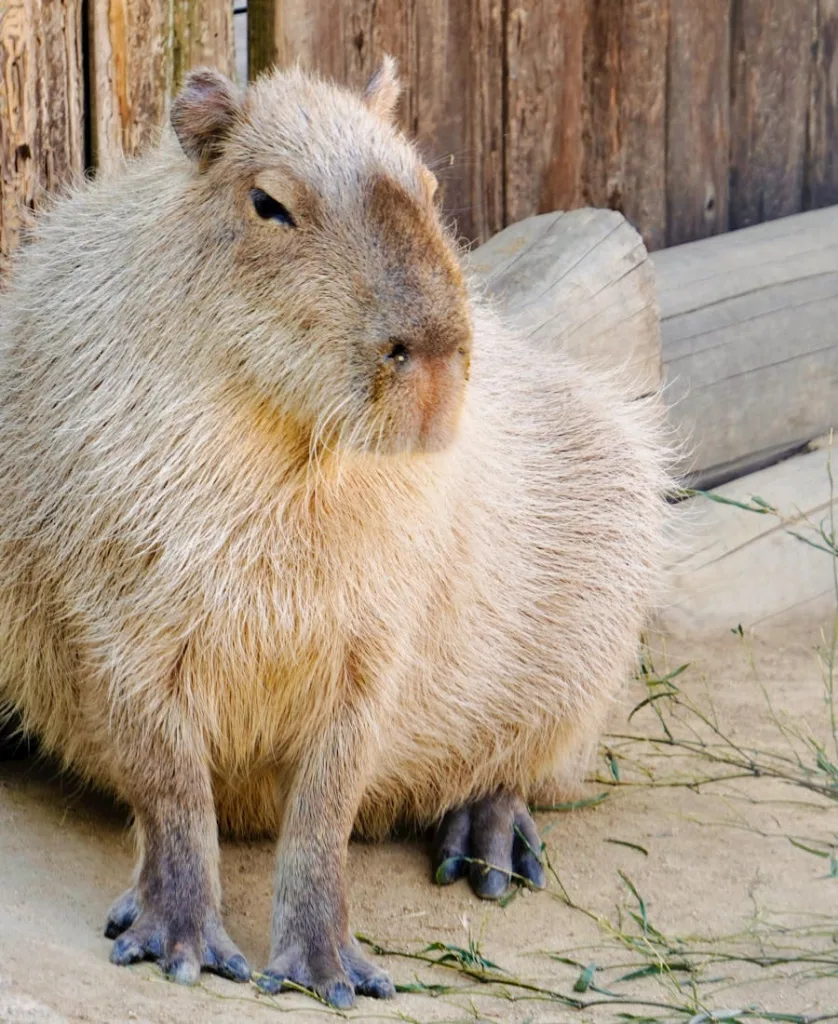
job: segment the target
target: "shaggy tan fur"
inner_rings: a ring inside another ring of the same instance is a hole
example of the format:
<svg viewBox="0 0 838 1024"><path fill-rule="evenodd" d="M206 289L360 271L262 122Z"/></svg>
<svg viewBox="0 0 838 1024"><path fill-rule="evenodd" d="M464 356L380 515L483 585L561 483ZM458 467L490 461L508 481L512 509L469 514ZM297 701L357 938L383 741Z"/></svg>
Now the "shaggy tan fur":
<svg viewBox="0 0 838 1024"><path fill-rule="evenodd" d="M261 80L242 97L210 72L193 74L173 113L174 134L115 178L86 185L43 216L0 301L0 696L65 764L133 804L145 848L170 827L161 806L196 806L184 830L209 866L201 889L218 905L213 801L221 828L238 835L280 832L279 905L299 899L299 852L313 844L339 875L350 828L380 837L399 820L428 825L457 805L503 788L526 796L579 778L636 652L638 636L659 584L667 479L658 400L628 401L623 386L537 348L503 325L463 272L433 203L433 178L389 120L394 102L392 68L385 65L363 99L293 70ZM250 196L257 187L288 208L296 227L257 217ZM392 356L402 342L410 356L403 367Z"/></svg>

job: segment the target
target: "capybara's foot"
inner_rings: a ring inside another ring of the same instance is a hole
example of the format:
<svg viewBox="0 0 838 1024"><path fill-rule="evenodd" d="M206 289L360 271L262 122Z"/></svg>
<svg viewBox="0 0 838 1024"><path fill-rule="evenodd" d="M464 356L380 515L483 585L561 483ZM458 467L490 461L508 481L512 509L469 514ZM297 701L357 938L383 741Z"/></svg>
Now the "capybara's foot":
<svg viewBox="0 0 838 1024"><path fill-rule="evenodd" d="M195 984L203 968L234 981L243 982L249 980L251 973L248 963L239 951L214 913L208 913L201 928L185 927L176 923L183 916L176 913L174 922L165 912L151 908L142 909L136 891L131 888L115 902L109 911L105 932L107 937L116 939L110 955L111 962L118 965L126 965L143 960L155 960L170 979L185 984Z"/></svg>
<svg viewBox="0 0 838 1024"><path fill-rule="evenodd" d="M133 886L123 893L112 905L108 912L104 935L110 939L115 939L129 928L140 915L140 907L137 899L136 890Z"/></svg>
<svg viewBox="0 0 838 1024"><path fill-rule="evenodd" d="M300 945L294 945L275 955L264 972L256 977L257 985L268 993L276 993L285 988L301 986L314 992L331 1005L340 1009L350 1008L354 1003L356 994L378 998L391 998L396 994L393 984L388 975L364 958L356 939L351 939L340 947L337 958L316 952L310 943L306 953Z"/></svg>
<svg viewBox="0 0 838 1024"><path fill-rule="evenodd" d="M498 899L506 892L513 877L525 881L537 889L545 886L545 874L541 859L542 846L536 827L521 796L503 791L449 811L438 827L433 842L433 864L436 882L441 885L450 884L468 873L471 886L477 895L486 899Z"/></svg>

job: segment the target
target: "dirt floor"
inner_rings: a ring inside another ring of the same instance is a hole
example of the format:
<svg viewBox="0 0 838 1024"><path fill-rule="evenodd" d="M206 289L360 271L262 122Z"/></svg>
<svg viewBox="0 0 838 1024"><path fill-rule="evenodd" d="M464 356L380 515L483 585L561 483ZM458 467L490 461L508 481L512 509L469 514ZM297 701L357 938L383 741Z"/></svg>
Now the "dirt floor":
<svg viewBox="0 0 838 1024"><path fill-rule="evenodd" d="M478 902L464 882L443 890L432 885L426 849L420 841L351 846L349 867L353 928L393 954L380 958L402 990L391 1004L362 999L350 1019L426 1021L710 1021L709 1010L729 1013L720 1019L838 1019L838 772L815 636L776 634L756 639L728 634L666 651L658 640L653 663L615 716L591 796L608 795L592 807L537 815L552 870L548 892L520 892L504 907ZM28 760L0 763L0 1022L136 1022L318 1020L337 1014L294 992L274 999L210 976L194 991L169 984L151 964L123 970L110 966L102 926L107 906L129 880L133 853L123 814ZM223 875L228 929L257 969L267 958L273 855L270 843L224 846ZM745 777L694 785L698 780L733 774ZM690 667L666 682L658 681L685 662ZM626 722L631 705L653 699ZM642 737L666 739L667 729L675 742L647 743ZM445 957L446 966L427 963Z"/></svg>

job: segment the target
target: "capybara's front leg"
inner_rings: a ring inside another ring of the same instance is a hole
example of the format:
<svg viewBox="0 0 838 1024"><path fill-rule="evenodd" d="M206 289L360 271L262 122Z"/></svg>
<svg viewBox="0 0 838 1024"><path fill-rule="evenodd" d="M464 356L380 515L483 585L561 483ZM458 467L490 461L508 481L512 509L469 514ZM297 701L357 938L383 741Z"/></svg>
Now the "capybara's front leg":
<svg viewBox="0 0 838 1024"><path fill-rule="evenodd" d="M345 875L348 843L361 795L371 737L357 722L345 720L325 728L315 744L305 752L286 797L282 829L278 845L277 870L270 964L257 981L264 990L276 993L290 982L311 989L332 1005L343 1009L353 1005L355 993L385 999L395 995L390 977L367 961L349 930Z"/></svg>
<svg viewBox="0 0 838 1024"><path fill-rule="evenodd" d="M188 984L196 982L203 967L236 981L246 981L250 976L249 965L227 934L221 921L217 830L209 771L200 743L185 723L132 723L121 731L120 744L126 752L119 758L122 787L133 807L140 848L135 886L116 901L109 914L105 934L115 939L110 960L119 966L146 959L156 960L171 979Z"/></svg>

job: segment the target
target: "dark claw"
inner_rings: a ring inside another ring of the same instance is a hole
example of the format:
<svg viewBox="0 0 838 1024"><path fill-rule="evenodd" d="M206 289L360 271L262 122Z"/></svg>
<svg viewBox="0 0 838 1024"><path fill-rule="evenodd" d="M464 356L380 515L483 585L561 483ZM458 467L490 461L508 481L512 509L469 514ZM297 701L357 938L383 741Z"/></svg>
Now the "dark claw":
<svg viewBox="0 0 838 1024"><path fill-rule="evenodd" d="M109 910L105 928L105 936L110 939L115 939L130 927L138 917L140 912L134 889L129 889L118 898Z"/></svg>
<svg viewBox="0 0 838 1024"><path fill-rule="evenodd" d="M546 876L544 868L540 860L526 847L520 852L513 846L513 866L516 874L526 879L534 888L543 889L546 884Z"/></svg>
<svg viewBox="0 0 838 1024"><path fill-rule="evenodd" d="M118 935L111 950L110 959L113 964L123 966L145 960L157 961L165 975L175 982L190 985L197 983L202 967L236 982L248 982L251 973L248 963L232 942L218 919L210 915L200 934L174 941L168 934L167 917L165 913L146 910L140 913L136 899L130 891L121 897L111 910L106 928L106 936Z"/></svg>
<svg viewBox="0 0 838 1024"><path fill-rule="evenodd" d="M449 885L463 877L467 873L469 866L467 856L450 855L444 856L434 862L435 871L434 877L435 883L441 886Z"/></svg>
<svg viewBox="0 0 838 1024"><path fill-rule="evenodd" d="M471 817L469 807L465 806L448 812L444 817L436 832L434 844L433 857L434 879L437 885L449 885L465 875L469 868Z"/></svg>
<svg viewBox="0 0 838 1024"><path fill-rule="evenodd" d="M287 979L285 975L274 972L270 970L266 970L258 974L254 975L254 980L258 988L267 994L274 995L280 992L284 984Z"/></svg>
<svg viewBox="0 0 838 1024"><path fill-rule="evenodd" d="M394 998L396 993L394 984L388 976L382 973L356 982L356 990L357 994L379 999L389 999Z"/></svg>
<svg viewBox="0 0 838 1024"><path fill-rule="evenodd" d="M546 874L541 860L542 844L535 825L525 804L516 812L514 824L515 835L512 853L513 866L516 873L525 878L536 888L541 889L546 886Z"/></svg>
<svg viewBox="0 0 838 1024"><path fill-rule="evenodd" d="M251 976L251 970L247 961L242 954L239 953L226 960L219 963L211 968L219 975L233 981L241 983L247 982Z"/></svg>
<svg viewBox="0 0 838 1024"><path fill-rule="evenodd" d="M305 984L298 982L286 972L267 969L255 978L256 984L260 989L268 994L274 995L288 988L295 988L299 986L309 989L332 1006L339 1009L349 1009L355 1004L355 993L352 985L340 977L317 985Z"/></svg>
<svg viewBox="0 0 838 1024"><path fill-rule="evenodd" d="M511 876L504 871L486 867L480 864L472 863L470 871L470 883L475 894L484 899L496 900L502 897L509 887Z"/></svg>
<svg viewBox="0 0 838 1024"><path fill-rule="evenodd" d="M385 999L393 998L395 994L395 988L389 976L375 966L365 958L356 940L352 939L341 951L341 961L357 994L374 998Z"/></svg>
<svg viewBox="0 0 838 1024"><path fill-rule="evenodd" d="M161 965L163 972L171 981L188 986L195 985L200 975L201 965L197 958L185 951L173 957Z"/></svg>
<svg viewBox="0 0 838 1024"><path fill-rule="evenodd" d="M329 966L308 961L298 948L290 948L284 953L274 957L273 965L255 978L257 986L269 994L275 994L292 984L311 990L332 1006L339 1009L348 1009L355 1005L355 994L380 998L392 998L395 994L395 989L388 976L365 958L356 940L352 939L339 948L339 965L329 961Z"/></svg>
<svg viewBox="0 0 838 1024"><path fill-rule="evenodd" d="M125 966L145 959L146 953L142 945L134 938L129 934L117 938L111 950L110 957L111 963L120 966Z"/></svg>
<svg viewBox="0 0 838 1024"><path fill-rule="evenodd" d="M317 993L330 1005L338 1009L350 1009L355 1003L355 991L349 982L338 979L316 988Z"/></svg>

